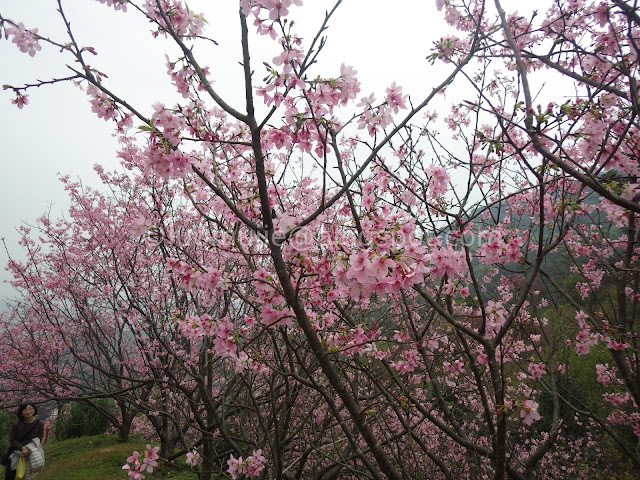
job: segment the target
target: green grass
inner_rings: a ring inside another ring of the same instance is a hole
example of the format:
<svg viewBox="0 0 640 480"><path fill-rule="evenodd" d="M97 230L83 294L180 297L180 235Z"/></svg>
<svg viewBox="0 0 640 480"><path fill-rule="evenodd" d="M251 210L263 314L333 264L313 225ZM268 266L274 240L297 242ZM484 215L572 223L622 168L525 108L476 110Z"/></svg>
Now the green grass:
<svg viewBox="0 0 640 480"><path fill-rule="evenodd" d="M38 476L37 480L127 480L127 472L121 469L127 459L135 449L141 452L145 449L146 442L136 441L125 443L118 443L114 436L99 435L95 436L77 438L59 442L52 442L44 447L46 462L45 466ZM182 469L169 466L160 466L151 474L145 474L146 479L191 480L197 480L197 475L186 468ZM4 480L4 471L0 475L0 480Z"/></svg>

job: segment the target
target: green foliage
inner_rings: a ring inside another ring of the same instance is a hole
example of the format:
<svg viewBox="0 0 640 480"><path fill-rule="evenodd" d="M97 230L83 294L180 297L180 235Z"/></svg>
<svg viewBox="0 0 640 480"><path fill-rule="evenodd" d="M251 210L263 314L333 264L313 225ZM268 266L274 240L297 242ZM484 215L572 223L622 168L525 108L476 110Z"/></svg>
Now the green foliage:
<svg viewBox="0 0 640 480"><path fill-rule="evenodd" d="M12 412L5 410L0 410L0 454L4 453L8 446L8 437L9 433L12 423L16 420L15 416Z"/></svg>
<svg viewBox="0 0 640 480"><path fill-rule="evenodd" d="M54 433L57 440L65 440L90 435L95 435L104 434L108 429L110 424L109 419L105 416L96 408L87 404L77 402L73 402L61 411L54 425ZM96 406L108 411L114 408L114 403L113 399L106 398L93 401Z"/></svg>
<svg viewBox="0 0 640 480"><path fill-rule="evenodd" d="M608 390L597 381L596 364L602 364L611 363L611 356L607 348L602 344L598 344L591 347L590 352L585 355L578 355L575 350L571 350L571 354L569 358L568 365L575 391L572 394L591 409L597 416L604 418L611 413L609 404L603 402L602 397Z"/></svg>
<svg viewBox="0 0 640 480"><path fill-rule="evenodd" d="M145 448L145 443L137 442L119 443L116 437L99 435L79 438L56 442L45 445L46 464L44 469L38 476L38 480L84 480L88 479L111 480L122 480L127 477L121 467L126 463L126 459L135 450L142 452ZM145 474L146 479L191 480L197 480L197 475L190 469L161 464L152 474ZM4 480L4 471L0 475L0 480Z"/></svg>

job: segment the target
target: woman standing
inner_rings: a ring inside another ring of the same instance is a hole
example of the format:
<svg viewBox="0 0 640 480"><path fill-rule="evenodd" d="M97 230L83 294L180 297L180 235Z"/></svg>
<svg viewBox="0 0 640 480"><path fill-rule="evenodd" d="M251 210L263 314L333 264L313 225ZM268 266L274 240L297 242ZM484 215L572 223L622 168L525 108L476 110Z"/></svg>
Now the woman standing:
<svg viewBox="0 0 640 480"><path fill-rule="evenodd" d="M32 442L35 438L42 439L44 435L44 424L35 416L37 413L37 407L32 403L22 403L16 413L18 420L14 422L10 430L9 441L11 447L18 452L21 457L28 461L30 451L27 445ZM5 473L5 480L15 480L16 471L7 466Z"/></svg>

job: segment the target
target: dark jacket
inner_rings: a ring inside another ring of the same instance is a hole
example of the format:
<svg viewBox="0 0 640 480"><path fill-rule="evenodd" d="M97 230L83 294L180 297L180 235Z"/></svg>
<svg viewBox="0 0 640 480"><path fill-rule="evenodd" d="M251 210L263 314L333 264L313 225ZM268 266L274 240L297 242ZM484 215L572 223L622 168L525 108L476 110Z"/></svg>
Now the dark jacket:
<svg viewBox="0 0 640 480"><path fill-rule="evenodd" d="M18 420L12 424L9 436L9 442L11 446L17 450L21 450L23 446L31 442L36 437L42 440L44 435L44 423L38 419L31 423L27 423L22 420Z"/></svg>

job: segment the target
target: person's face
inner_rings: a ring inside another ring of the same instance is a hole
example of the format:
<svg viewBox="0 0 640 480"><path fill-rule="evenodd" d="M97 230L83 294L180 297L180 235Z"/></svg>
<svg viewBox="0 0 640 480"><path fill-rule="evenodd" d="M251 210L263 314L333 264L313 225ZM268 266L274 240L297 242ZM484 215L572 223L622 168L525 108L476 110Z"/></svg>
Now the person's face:
<svg viewBox="0 0 640 480"><path fill-rule="evenodd" d="M34 416L35 412L35 408L31 405L27 405L22 411L22 414L23 418L30 418Z"/></svg>

